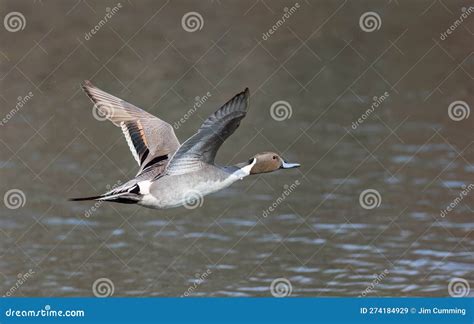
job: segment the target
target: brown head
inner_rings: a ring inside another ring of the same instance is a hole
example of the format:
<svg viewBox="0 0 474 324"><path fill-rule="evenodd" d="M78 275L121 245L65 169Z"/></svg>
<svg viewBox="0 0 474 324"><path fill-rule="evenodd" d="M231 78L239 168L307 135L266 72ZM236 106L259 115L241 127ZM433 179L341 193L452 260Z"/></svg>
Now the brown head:
<svg viewBox="0 0 474 324"><path fill-rule="evenodd" d="M301 165L297 163L289 163L286 161L279 155L273 152L263 152L257 154L249 160L252 162L256 158L256 162L250 171L250 174L255 174L271 172L281 169L287 169L296 168Z"/></svg>

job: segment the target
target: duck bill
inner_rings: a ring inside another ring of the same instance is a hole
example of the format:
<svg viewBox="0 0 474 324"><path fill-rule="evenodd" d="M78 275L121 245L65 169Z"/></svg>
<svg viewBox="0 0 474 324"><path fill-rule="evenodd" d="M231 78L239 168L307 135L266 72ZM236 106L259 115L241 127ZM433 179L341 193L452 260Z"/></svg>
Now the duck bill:
<svg viewBox="0 0 474 324"><path fill-rule="evenodd" d="M282 161L282 165L281 168L284 169L289 169L296 168L300 167L300 164L296 163L289 163L285 161Z"/></svg>

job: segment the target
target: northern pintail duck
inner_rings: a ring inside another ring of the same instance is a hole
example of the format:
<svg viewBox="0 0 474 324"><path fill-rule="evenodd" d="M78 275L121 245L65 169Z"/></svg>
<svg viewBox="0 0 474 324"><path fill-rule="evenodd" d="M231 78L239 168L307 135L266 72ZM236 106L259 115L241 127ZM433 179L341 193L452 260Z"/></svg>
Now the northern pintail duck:
<svg viewBox="0 0 474 324"><path fill-rule="evenodd" d="M181 145L178 140L171 125L139 108L92 85L90 81L85 81L82 87L100 113L122 130L133 156L139 165L138 173L133 179L99 196L71 199L75 201L89 200L107 201L130 204L136 204L155 209L171 208L187 204L189 200L199 198L227 187L233 183L251 174L257 174L299 167L298 163L288 163L278 154L271 152L258 153L246 162L231 166L220 166L215 164L215 158L218 150L223 143L238 127L241 120L246 116L249 100L249 88L236 95L214 113L207 118L197 132Z"/></svg>

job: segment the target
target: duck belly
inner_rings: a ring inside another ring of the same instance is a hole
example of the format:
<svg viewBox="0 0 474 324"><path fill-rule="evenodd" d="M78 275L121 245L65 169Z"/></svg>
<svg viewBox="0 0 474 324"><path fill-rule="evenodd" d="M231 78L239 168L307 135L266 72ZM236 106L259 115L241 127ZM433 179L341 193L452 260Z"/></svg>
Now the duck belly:
<svg viewBox="0 0 474 324"><path fill-rule="evenodd" d="M198 175L184 174L186 175L166 176L159 179L150 185L149 192L143 194L143 199L138 203L146 207L158 209L164 209L182 206L192 209L202 206L203 202L203 197L227 187L239 179L239 177L235 177L231 175L224 177L215 177L211 178Z"/></svg>

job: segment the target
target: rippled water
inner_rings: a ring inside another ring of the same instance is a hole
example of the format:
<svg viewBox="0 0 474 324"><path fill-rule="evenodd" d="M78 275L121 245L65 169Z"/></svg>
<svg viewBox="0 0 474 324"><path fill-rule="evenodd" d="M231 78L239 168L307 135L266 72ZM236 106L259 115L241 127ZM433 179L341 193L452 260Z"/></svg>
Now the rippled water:
<svg viewBox="0 0 474 324"><path fill-rule="evenodd" d="M27 20L24 30L14 33L1 29L1 117L11 114L0 128L1 193L17 188L25 194L25 205L14 210L0 204L0 292L23 296L92 296L92 284L99 278L108 278L114 283L114 296L181 296L187 292L199 296L269 296L272 281L283 277L291 282L292 296L448 296L448 283L454 278L463 278L474 286L473 195L468 186L474 182L473 116L456 122L449 118L448 105L460 99L473 106L473 17L444 41L438 35L451 25L467 2L451 2L445 6L431 1L367 2L306 1L267 41L261 35L276 22L290 2L158 2L122 3L122 8L88 41L84 36L107 13L105 4L54 2L28 4L4 0L6 10L22 12ZM196 97L211 93L210 98L175 132L183 142L213 110L247 85L252 93L250 113L219 152L220 163L238 163L261 151L279 151L289 160L303 164L300 169L250 177L219 193L206 197L202 208L159 211L126 205L67 202L67 198L97 193L134 175L137 168L117 127L93 119L90 102L79 90L80 81L91 78L96 85L136 104L173 124L192 108ZM191 10L203 15L203 29L192 33L182 30L181 17ZM360 30L359 17L366 11L376 11L381 17L380 29L370 33ZM291 117L279 122L270 116L270 106L279 99L291 104ZM359 126L352 126L385 91L389 95ZM34 96L12 115L19 96L24 97L31 91ZM375 199L360 202L360 193L371 189ZM453 211L441 213L456 201Z"/></svg>

